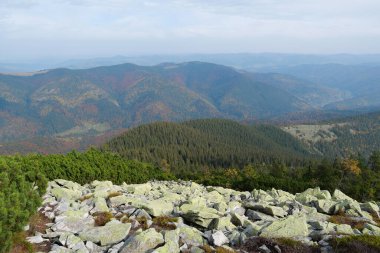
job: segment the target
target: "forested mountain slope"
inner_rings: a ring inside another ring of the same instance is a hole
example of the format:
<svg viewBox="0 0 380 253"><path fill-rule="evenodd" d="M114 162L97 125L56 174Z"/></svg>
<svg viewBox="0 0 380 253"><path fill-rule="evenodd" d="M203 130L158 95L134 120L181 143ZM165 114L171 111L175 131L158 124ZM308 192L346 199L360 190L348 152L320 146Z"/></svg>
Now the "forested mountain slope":
<svg viewBox="0 0 380 253"><path fill-rule="evenodd" d="M308 144L316 151L326 156L340 156L347 157L352 154L355 155L359 153L363 155L368 156L372 151L380 149L380 112L379 112L333 120L326 121L315 124L292 125L283 127L283 129Z"/></svg>
<svg viewBox="0 0 380 253"><path fill-rule="evenodd" d="M295 164L300 163L303 159L311 157L309 151L297 140L277 127L266 125L245 126L233 121L216 119L206 120L194 120L181 123L170 123L162 122L143 125L130 130L123 134L111 140L103 146L103 149L116 152L129 159L135 159L154 163L161 166L171 166L177 170L182 169L199 169L200 167L225 168L233 166L242 167L247 164L256 163L273 163L277 161L284 161Z"/></svg>

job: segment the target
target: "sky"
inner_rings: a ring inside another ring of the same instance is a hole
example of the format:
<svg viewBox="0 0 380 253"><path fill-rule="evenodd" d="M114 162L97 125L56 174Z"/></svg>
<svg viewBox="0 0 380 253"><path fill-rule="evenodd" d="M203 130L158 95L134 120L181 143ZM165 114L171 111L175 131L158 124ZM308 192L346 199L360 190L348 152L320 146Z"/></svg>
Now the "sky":
<svg viewBox="0 0 380 253"><path fill-rule="evenodd" d="M338 53L351 53L355 54L380 53L380 0L375 0L0 0L0 61L45 58L54 58L67 59L89 57L105 57L119 55L129 56L134 55L167 54L260 52L329 54Z"/></svg>

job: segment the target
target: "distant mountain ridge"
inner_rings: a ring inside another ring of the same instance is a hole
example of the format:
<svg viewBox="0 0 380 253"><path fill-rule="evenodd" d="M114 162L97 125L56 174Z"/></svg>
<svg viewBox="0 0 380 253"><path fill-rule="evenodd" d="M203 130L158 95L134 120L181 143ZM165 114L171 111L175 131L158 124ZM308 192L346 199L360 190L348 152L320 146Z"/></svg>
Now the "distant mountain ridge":
<svg viewBox="0 0 380 253"><path fill-rule="evenodd" d="M284 90L271 85L268 81L252 78L249 73L238 71L229 67L213 64L198 62L190 62L179 64L162 64L155 66L139 66L132 64L126 64L82 70L56 69L32 75L0 75L0 141L11 141L39 136L55 136L63 138L103 133L113 129L125 128L149 122L162 120L175 121L198 118L213 118L220 117L241 120L251 120L270 117L298 111L303 111L313 109L308 103Z"/></svg>

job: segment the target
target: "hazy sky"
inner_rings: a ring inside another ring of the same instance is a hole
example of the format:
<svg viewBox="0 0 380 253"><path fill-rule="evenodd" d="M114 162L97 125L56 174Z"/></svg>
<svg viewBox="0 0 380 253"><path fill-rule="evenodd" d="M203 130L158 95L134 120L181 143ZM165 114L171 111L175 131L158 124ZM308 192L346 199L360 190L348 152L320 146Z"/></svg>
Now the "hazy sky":
<svg viewBox="0 0 380 253"><path fill-rule="evenodd" d="M0 60L49 57L54 58L70 58L123 55L195 53L270 52L319 53L380 53L380 0L0 0Z"/></svg>

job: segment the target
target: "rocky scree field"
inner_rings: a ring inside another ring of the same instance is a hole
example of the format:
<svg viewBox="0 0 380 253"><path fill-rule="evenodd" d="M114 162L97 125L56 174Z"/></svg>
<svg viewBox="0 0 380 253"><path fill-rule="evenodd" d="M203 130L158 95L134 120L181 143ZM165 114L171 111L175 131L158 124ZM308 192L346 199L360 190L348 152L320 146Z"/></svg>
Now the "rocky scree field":
<svg viewBox="0 0 380 253"><path fill-rule="evenodd" d="M379 205L374 202L360 203L338 190L332 193L315 188L294 195L281 190L254 190L250 192L241 192L220 187L204 186L190 181L152 181L142 184L130 184L114 185L109 181L97 181L84 185L60 179L49 182L39 214L50 220L46 225L47 229L41 233L37 232L26 239L38 249L53 252L87 252L132 253L151 252L160 253L189 252L194 253L225 252L346 252L335 251L338 240L355 236L380 236L379 217ZM375 247L366 252L378 252Z"/></svg>

